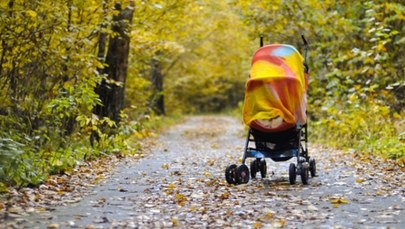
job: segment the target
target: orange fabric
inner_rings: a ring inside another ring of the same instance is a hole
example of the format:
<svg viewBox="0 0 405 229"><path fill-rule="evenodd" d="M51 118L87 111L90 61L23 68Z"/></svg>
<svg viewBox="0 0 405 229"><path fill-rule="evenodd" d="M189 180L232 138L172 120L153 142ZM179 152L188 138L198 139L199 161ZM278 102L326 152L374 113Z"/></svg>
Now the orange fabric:
<svg viewBox="0 0 405 229"><path fill-rule="evenodd" d="M308 79L304 73L303 58L297 50L291 45L272 44L263 47L256 51L253 57L249 80L247 82L243 110L243 118L246 125L251 126L252 124L261 126L265 129L278 128L273 126L269 127L262 123L268 123L277 118L281 117L283 121L282 125L290 127L296 124L306 124L306 94Z"/></svg>

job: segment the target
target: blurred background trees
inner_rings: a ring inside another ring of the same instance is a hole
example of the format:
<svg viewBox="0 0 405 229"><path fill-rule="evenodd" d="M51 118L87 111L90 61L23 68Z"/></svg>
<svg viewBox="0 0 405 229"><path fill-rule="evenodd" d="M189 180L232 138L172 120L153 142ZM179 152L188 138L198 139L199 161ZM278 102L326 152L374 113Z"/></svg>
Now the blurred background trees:
<svg viewBox="0 0 405 229"><path fill-rule="evenodd" d="M309 59L311 74L309 97L309 116L313 141L397 159L405 156L404 90L405 6L401 1L386 1L373 0L362 2L335 0L324 1L240 0L215 1L211 0L149 0L99 0L87 1L71 0L51 1L6 0L0 2L0 179L1 183L16 185L38 184L50 173L68 172L73 166L87 159L110 153L127 154L137 149L127 141L129 136L145 136L145 124L158 115L210 112L216 112L239 107L244 95L244 85L248 75L251 55L259 46L259 34L264 35L266 43L290 43L302 51L301 34L305 35L310 44ZM89 142L91 136L97 136L92 147Z"/></svg>
<svg viewBox="0 0 405 229"><path fill-rule="evenodd" d="M349 149L359 152L387 156L393 158L402 158L405 154L405 134L404 107L405 83L404 66L405 58L402 54L405 50L405 4L401 1L385 1L375 0L356 2L343 0L317 1L308 0L304 1L249 1L239 0L237 4L245 21L252 31L252 35L263 34L267 35L270 43L290 43L299 47L299 34L304 34L310 43L309 60L311 72L309 99L309 113L314 131L309 132L315 139L327 144Z"/></svg>

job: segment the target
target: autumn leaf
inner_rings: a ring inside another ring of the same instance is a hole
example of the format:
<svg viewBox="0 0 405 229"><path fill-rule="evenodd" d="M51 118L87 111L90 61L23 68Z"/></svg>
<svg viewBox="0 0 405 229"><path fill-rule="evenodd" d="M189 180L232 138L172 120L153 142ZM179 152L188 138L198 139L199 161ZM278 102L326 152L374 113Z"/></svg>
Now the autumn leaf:
<svg viewBox="0 0 405 229"><path fill-rule="evenodd" d="M178 220L177 218L173 218L172 217L171 222L173 226L178 226L179 225Z"/></svg>
<svg viewBox="0 0 405 229"><path fill-rule="evenodd" d="M253 226L254 229L258 229L263 227L263 224L260 222L256 222Z"/></svg>
<svg viewBox="0 0 405 229"><path fill-rule="evenodd" d="M260 220L263 222L271 222L273 219L275 215L276 214L272 211L266 210L267 212L259 217L259 221Z"/></svg>
<svg viewBox="0 0 405 229"><path fill-rule="evenodd" d="M204 176L208 178L212 178L213 176L211 175L213 174L207 171L205 171L204 174Z"/></svg>
<svg viewBox="0 0 405 229"><path fill-rule="evenodd" d="M329 201L331 202L333 207L336 208L340 206L342 204L347 204L349 203L347 199L342 197L338 197L340 198L333 198Z"/></svg>
<svg viewBox="0 0 405 229"><path fill-rule="evenodd" d="M284 228L286 225L286 220L284 219L280 219L278 220L273 222L272 225L273 227L278 228Z"/></svg>
<svg viewBox="0 0 405 229"><path fill-rule="evenodd" d="M187 198L185 195L178 193L175 195L175 199L178 205L183 206L186 204L188 199Z"/></svg>
<svg viewBox="0 0 405 229"><path fill-rule="evenodd" d="M56 223L51 224L47 225L47 229L56 229L60 228L60 225Z"/></svg>
<svg viewBox="0 0 405 229"><path fill-rule="evenodd" d="M219 198L222 200L228 199L230 197L230 193L229 192L225 192L221 194Z"/></svg>
<svg viewBox="0 0 405 229"><path fill-rule="evenodd" d="M165 170L169 169L170 165L168 163L164 163L161 167L163 169L167 169Z"/></svg>

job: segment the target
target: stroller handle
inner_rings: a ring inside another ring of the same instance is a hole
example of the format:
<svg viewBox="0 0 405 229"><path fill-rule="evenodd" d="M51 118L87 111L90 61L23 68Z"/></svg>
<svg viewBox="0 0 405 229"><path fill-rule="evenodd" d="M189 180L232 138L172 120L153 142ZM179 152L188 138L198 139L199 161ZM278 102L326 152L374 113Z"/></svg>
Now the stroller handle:
<svg viewBox="0 0 405 229"><path fill-rule="evenodd" d="M301 35L303 41L305 46L308 46L308 43L305 38L304 35Z"/></svg>
<svg viewBox="0 0 405 229"><path fill-rule="evenodd" d="M263 47L264 43L263 40L263 36L261 33L260 38L260 47Z"/></svg>
<svg viewBox="0 0 405 229"><path fill-rule="evenodd" d="M309 72L309 68L307 62L307 57L308 47L308 43L305 38L303 34L301 36L304 43L304 61L305 73L308 73Z"/></svg>

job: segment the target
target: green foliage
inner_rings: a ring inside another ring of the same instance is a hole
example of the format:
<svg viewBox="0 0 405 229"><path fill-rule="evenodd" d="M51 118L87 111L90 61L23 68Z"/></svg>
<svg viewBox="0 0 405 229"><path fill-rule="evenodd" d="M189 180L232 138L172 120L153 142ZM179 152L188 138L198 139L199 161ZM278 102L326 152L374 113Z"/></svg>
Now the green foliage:
<svg viewBox="0 0 405 229"><path fill-rule="evenodd" d="M97 131L104 125L111 126L111 122L104 119L92 125L83 125L82 120L93 118L92 113L93 107L101 102L93 89L103 76L98 74L98 69L103 68L97 58L96 51L99 30L109 34L108 23L113 13L112 2L104 6L101 1L56 1L42 0L40 1L1 1L0 6L0 82L1 88L0 95L2 102L0 106L0 121L1 125L0 136L2 143L0 154L1 159L0 182L20 186L40 183L50 173L56 173L63 172L71 168L78 162L100 153L98 148L91 148L89 142L90 130ZM118 137L112 137L104 140L115 143ZM105 151L115 152L108 147ZM115 145L106 143L103 145Z"/></svg>
<svg viewBox="0 0 405 229"><path fill-rule="evenodd" d="M405 48L404 12L405 7L403 3L374 0L358 2L339 0L326 1L322 2L309 0L305 1L279 1L275 0L261 1L250 1L240 0L235 2L240 9L246 23L252 27L252 35L265 34L272 43L289 43L300 47L300 34L304 34L310 43L309 61L311 72L309 99L309 113L314 125L313 137L319 141L343 148L352 148L365 153L370 153L392 158L400 158L405 156L403 134L404 130L403 123L405 84L404 78Z"/></svg>

